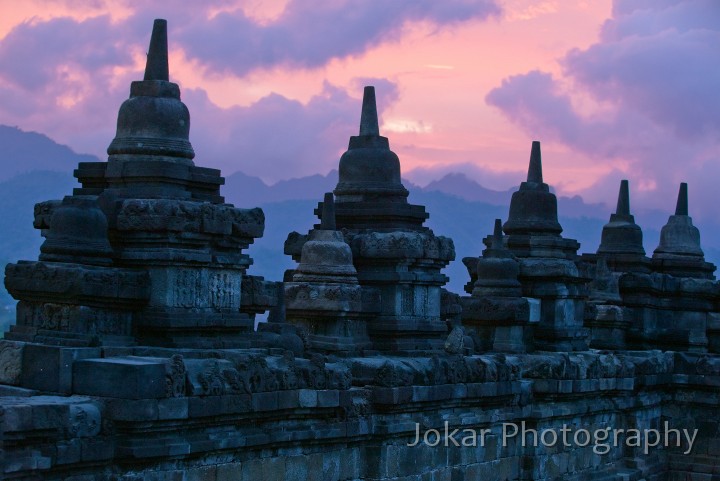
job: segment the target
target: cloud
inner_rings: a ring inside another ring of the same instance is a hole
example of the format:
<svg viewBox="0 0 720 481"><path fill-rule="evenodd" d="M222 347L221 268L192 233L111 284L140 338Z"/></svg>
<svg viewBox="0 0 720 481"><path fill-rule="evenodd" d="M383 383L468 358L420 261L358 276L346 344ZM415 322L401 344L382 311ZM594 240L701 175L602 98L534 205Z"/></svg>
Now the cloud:
<svg viewBox="0 0 720 481"><path fill-rule="evenodd" d="M205 22L195 22L183 28L178 36L187 54L214 72L229 73L242 76L256 68L268 68L280 65L296 68L317 68L333 60L359 55L371 48L387 42L398 41L406 24L414 22L427 22L438 27L452 25L471 20L485 19L500 12L498 5L491 0L397 0L366 0L359 2L348 0L317 1L291 0L278 18L266 25L256 24L241 9L220 13Z"/></svg>
<svg viewBox="0 0 720 481"><path fill-rule="evenodd" d="M116 40L118 36L117 27L113 26L108 15L77 21L70 18L57 18L46 21L34 21L18 24L0 43L0 77L7 82L30 91L37 91L45 89L53 83L59 83L66 87L71 83L69 76L73 74L91 76L110 67L128 65L132 60L125 44Z"/></svg>
<svg viewBox="0 0 720 481"><path fill-rule="evenodd" d="M609 167L610 173L585 193L591 200L612 202L613 192L607 190L605 199L598 199L612 179L614 184L620 175L629 179L638 190L634 196L640 206L660 205L669 197L673 197L681 180L705 187L708 178L716 178L720 170L720 116L720 98L716 93L720 78L720 11L711 1L661 2L619 0L614 3L613 17L604 24L599 42L584 50L572 49L562 60L564 78L560 79L541 71L533 71L507 78L486 96L486 102L500 109L507 117L537 138L559 142ZM574 99L578 94L590 96L601 107L588 114L575 106ZM696 213L709 214L709 204L698 203ZM712 195L716 198L716 189L711 189Z"/></svg>
<svg viewBox="0 0 720 481"><path fill-rule="evenodd" d="M130 82L142 78L141 67L154 17L168 17L171 56L180 54L186 63L213 75L243 76L259 68L290 68L286 74L292 82L292 68L317 68L332 60L358 55L380 44L398 40L410 23L425 22L438 29L462 22L483 19L500 11L492 0L408 0L351 2L347 0L290 0L280 15L263 23L243 13L242 1L214 0L200 4L178 0L140 4L126 0L93 0L92 8L120 8L122 15L86 16L81 0L63 0L63 7L78 12L78 17L35 18L15 26L0 42L0 118L4 123L42 132L80 152L88 152L102 157L114 134L117 109L128 94ZM389 80L357 78L345 89L326 83L309 101L299 102L277 93L262 98L250 105L221 108L211 102L203 89L181 89L192 116L191 140L196 148L199 164L222 166L228 174L239 169L271 181L334 169L350 135L358 133L361 85L376 84L380 112L398 100L399 86Z"/></svg>
<svg viewBox="0 0 720 481"><path fill-rule="evenodd" d="M314 96L305 104L284 97L278 94L271 94L246 107L240 106L222 109L212 103L202 89L188 90L182 95L191 113L191 141L199 156L195 159L199 164L222 168L226 175L238 170L247 174L257 176L269 181L327 172L336 167L340 156L346 149L349 135L357 135L360 116L361 102L359 97L353 97L338 87L325 83L322 92ZM381 90L381 98L388 93Z"/></svg>

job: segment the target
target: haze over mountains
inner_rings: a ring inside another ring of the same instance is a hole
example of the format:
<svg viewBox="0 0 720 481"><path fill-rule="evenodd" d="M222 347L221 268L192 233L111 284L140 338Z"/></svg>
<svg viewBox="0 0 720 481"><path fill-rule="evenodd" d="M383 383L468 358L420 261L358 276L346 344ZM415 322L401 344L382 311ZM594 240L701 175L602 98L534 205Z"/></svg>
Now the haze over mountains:
<svg viewBox="0 0 720 481"><path fill-rule="evenodd" d="M0 261L4 264L22 259L33 260L37 258L42 240L40 233L32 227L34 203L50 199L60 199L78 185L71 173L79 161L97 161L94 156L78 154L43 135L0 125L0 208ZM250 247L249 253L255 261L249 273L277 280L281 279L285 269L293 267L293 261L283 253L283 244L290 231L307 232L316 221L313 211L325 192L332 191L337 183L337 170L324 175L318 174L268 185L260 179L237 172L226 176L226 184L221 190L227 201L243 208L259 206L265 211L266 222L265 235ZM444 272L450 279L448 289L460 293L468 278L467 272L461 261L462 257L479 255L483 248L482 239L491 232L495 218L507 219L510 198L514 189L496 191L480 185L463 174L451 173L422 187L405 180L404 184L410 191L410 202L425 205L430 215L427 225L440 235L451 237L455 243L457 258ZM599 244L602 227L608 220L611 208L603 204L587 204L579 197L558 197L558 209L565 236L577 239L581 244L581 252L594 252ZM659 230L672 212L659 210L633 212L637 222L643 229L645 250L651 255L658 242ZM707 260L716 264L720 263L720 223L702 223L699 227ZM3 287L0 291L0 305L10 306L5 318L11 314L13 302ZM617 191L608 193L609 202L614 204L617 195Z"/></svg>

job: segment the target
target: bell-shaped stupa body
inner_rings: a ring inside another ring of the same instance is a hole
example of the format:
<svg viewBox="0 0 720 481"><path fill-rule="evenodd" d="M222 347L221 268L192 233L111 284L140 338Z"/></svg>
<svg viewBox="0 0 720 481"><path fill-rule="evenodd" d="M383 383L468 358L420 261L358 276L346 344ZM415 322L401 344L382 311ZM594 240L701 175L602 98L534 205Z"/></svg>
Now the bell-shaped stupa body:
<svg viewBox="0 0 720 481"><path fill-rule="evenodd" d="M342 156L339 163L339 181L334 192L340 202L348 198L395 197L404 198L408 196L408 192L401 183L400 164L398 156L390 150L388 138L379 135L379 124L375 91L374 87L367 85L364 89L359 135L350 137L348 149Z"/></svg>
<svg viewBox="0 0 720 481"><path fill-rule="evenodd" d="M543 182L541 153L540 142L533 140L527 178L527 181L521 183L519 190L512 195L508 220L503 227L506 234L534 234L559 235L562 231L557 215L557 200L555 195L551 193L548 184Z"/></svg>
<svg viewBox="0 0 720 481"><path fill-rule="evenodd" d="M181 100L179 85L169 81L167 21L158 18L154 23L143 80L131 82L129 98L123 102L118 113L116 134L108 148L108 162L80 163L75 175L84 187L75 190L75 194L90 195L103 194L117 198L177 198L205 200L215 203L224 203L218 189L225 182L217 169L196 167L193 161L195 154L189 139L190 117L187 107Z"/></svg>
<svg viewBox="0 0 720 481"><path fill-rule="evenodd" d="M634 217L630 212L629 184L627 180L621 180L617 203L616 212L611 214L609 222L603 226L600 245L597 251L597 255L606 258L608 267L615 271L622 272L649 272L650 261L645 255L645 250L643 246L643 234L641 229L635 222Z"/></svg>
<svg viewBox="0 0 720 481"><path fill-rule="evenodd" d="M496 219L490 246L483 250L482 256L478 259L476 271L477 276L472 293L473 296L485 296L518 297L522 295L521 285L518 280L519 270L519 263L515 257L503 244L503 237L501 219Z"/></svg>
<svg viewBox="0 0 720 481"><path fill-rule="evenodd" d="M620 187L616 212L611 214L610 221L603 227L601 243L598 250L598 254L633 254L644 255L645 251L642 242L642 231L638 225L634 222L634 216L630 214L629 197L629 186L627 180L622 180Z"/></svg>
<svg viewBox="0 0 720 481"><path fill-rule="evenodd" d="M713 264L705 262L704 253L700 244L700 233L698 228L693 225L692 219L688 214L688 191L686 183L681 182L676 207L675 214L670 216L666 225L661 229L659 245L655 250L652 258L654 268L658 271L681 277L693 277L710 278L715 269Z"/></svg>
<svg viewBox="0 0 720 481"><path fill-rule="evenodd" d="M389 148L388 138L379 135L379 123L374 86L368 86L364 88L359 135L350 137L348 149L341 157L339 164L339 181L334 191L336 204L336 217L339 228L395 229L399 228L417 230L425 229L422 225L428 216L423 206L413 205L407 202L408 192L401 182L400 162L397 155ZM319 216L323 215L320 208L315 212Z"/></svg>
<svg viewBox="0 0 720 481"><path fill-rule="evenodd" d="M357 284L357 272L353 264L352 252L349 245L345 241L342 233L335 229L334 199L332 193L326 193L323 203L323 218L319 229L314 229L309 233L309 238L302 248L300 263L292 278L294 282L325 282Z"/></svg>
<svg viewBox="0 0 720 481"><path fill-rule="evenodd" d="M66 262L79 262L89 265L110 265L113 251L108 239L108 228L106 216L99 207L94 198L81 196L66 196L62 203L54 211L51 223L45 234L46 239L40 248L41 252L39 259L43 261Z"/></svg>
<svg viewBox="0 0 720 481"><path fill-rule="evenodd" d="M145 160L160 160L191 164L195 154L189 140L190 118L188 109L180 99L180 90L178 85L169 81L167 20L157 19L154 24L148 53L144 80L131 82L130 98L123 103L119 110L116 135L107 150L111 161L125 159L129 156L141 156Z"/></svg>

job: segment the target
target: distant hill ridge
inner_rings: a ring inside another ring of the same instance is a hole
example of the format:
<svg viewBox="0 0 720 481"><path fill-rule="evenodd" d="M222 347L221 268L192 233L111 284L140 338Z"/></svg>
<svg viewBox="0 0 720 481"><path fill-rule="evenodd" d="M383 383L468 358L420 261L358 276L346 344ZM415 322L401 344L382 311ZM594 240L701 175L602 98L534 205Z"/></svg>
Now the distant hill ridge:
<svg viewBox="0 0 720 481"><path fill-rule="evenodd" d="M79 162L85 162L98 161L98 158L92 155L75 153L70 147L59 144L43 134L35 132L28 132L15 127L0 125L0 171L0 181L7 180L19 174L36 171L47 171L72 172Z"/></svg>
<svg viewBox="0 0 720 481"><path fill-rule="evenodd" d="M70 173L74 170L79 162L98 161L98 158L92 155L75 153L70 147L58 143L41 133L24 131L16 127L0 125L0 165L4 166L0 171L0 181L8 180L19 174L37 171L52 171ZM332 191L337 183L337 171L334 170L325 175L317 174L299 178L283 180L271 185L266 184L260 178L237 172L227 175L223 192L228 200L240 206L306 199L321 199L324 192ZM487 203L493 205L508 205L514 188L503 191L498 191L486 188L462 173L450 173L422 188L406 180L402 181L410 191L432 192L436 191L456 196L468 201ZM601 204L586 204L577 196L571 199L562 197L559 200L564 215L577 216L593 216L604 217L603 212L606 208Z"/></svg>
<svg viewBox="0 0 720 481"><path fill-rule="evenodd" d="M32 226L34 203L50 199L60 199L79 184L71 175L78 162L99 160L93 156L78 154L41 134L23 131L14 127L0 126L0 162L5 168L0 175L0 261L11 262L21 259L37 259L39 247L43 240ZM226 184L221 190L227 202L246 208L260 206L266 211L266 234L250 248L249 253L255 261L249 273L281 280L284 269L292 267L292 260L283 254L283 242L290 231L307 232L315 221L313 209L325 192L332 191L337 183L337 170L324 175L318 174L268 185L259 178L238 172L226 176ZM426 206L430 216L427 224L438 234L453 238L458 258L444 271L450 278L449 288L459 293L467 279L467 272L460 261L463 256L479 256L483 248L482 239L490 233L495 218L507 219L509 202L514 188L503 191L488 189L461 173L450 173L422 188L406 180L402 181L410 192L409 202ZM558 211L565 235L581 242L581 252L594 252L599 244L602 225L608 221L611 210L607 205L585 203L581 197L562 197L558 197ZM638 224L643 228L646 251L650 256L658 241L660 228L667 220L669 213L654 210L635 213ZM703 249L709 262L720 262L720 223L704 224L700 226ZM0 304L12 301L0 287Z"/></svg>

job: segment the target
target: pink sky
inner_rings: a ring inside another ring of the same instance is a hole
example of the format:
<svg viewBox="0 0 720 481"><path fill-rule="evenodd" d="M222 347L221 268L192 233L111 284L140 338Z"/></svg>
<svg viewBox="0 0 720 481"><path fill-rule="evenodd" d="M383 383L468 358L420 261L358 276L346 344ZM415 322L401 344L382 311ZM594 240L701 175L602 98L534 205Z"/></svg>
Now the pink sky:
<svg viewBox="0 0 720 481"><path fill-rule="evenodd" d="M191 136L197 155L196 164L222 168L225 175L240 170L270 182L334 169L350 135L356 134L363 83L377 85L382 131L401 160L405 177L421 184L450 171L461 171L490 188L506 189L523 181L531 140L542 140L545 180L565 195L579 194L591 201L614 202L620 178L630 178L634 204L663 208L681 181L690 181L691 206L718 202L714 186L720 160L720 98L716 92L720 73L720 7L711 1L643 0L541 1L523 0L399 0L395 1L221 0L200 3L179 0L146 3L141 8L128 0L0 1L0 123L41 132L77 151L103 156L113 135L117 109L129 90L129 81L140 78L153 17L168 18L171 80L179 83L192 117Z"/></svg>

